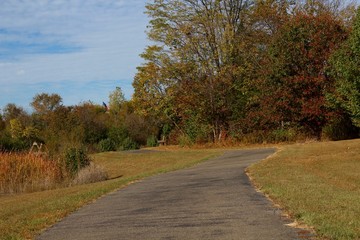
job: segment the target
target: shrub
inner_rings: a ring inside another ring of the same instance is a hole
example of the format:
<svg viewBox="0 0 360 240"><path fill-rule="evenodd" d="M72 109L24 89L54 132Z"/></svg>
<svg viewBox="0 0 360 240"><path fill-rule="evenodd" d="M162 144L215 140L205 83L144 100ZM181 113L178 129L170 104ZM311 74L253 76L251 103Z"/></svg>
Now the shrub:
<svg viewBox="0 0 360 240"><path fill-rule="evenodd" d="M297 137L296 130L292 129L276 129L271 132L267 139L269 143L270 141L271 143L286 142L290 142L296 140L296 135Z"/></svg>
<svg viewBox="0 0 360 240"><path fill-rule="evenodd" d="M119 150L125 151L126 150L132 150L139 149L139 145L133 140L129 137L127 137L122 143L119 148Z"/></svg>
<svg viewBox="0 0 360 240"><path fill-rule="evenodd" d="M111 127L109 130L108 134L108 138L111 139L111 140L114 145L114 149L115 147L115 146L119 146L128 136L129 135L128 130L123 126L119 126L121 127Z"/></svg>
<svg viewBox="0 0 360 240"><path fill-rule="evenodd" d="M85 167L78 172L72 183L73 184L75 185L92 183L102 181L104 181L108 179L108 175L106 171L101 167L93 163L91 163L86 167Z"/></svg>
<svg viewBox="0 0 360 240"><path fill-rule="evenodd" d="M105 139L104 139L99 142L98 146L100 151L103 152L114 151L116 150L115 145L111 139L109 138Z"/></svg>
<svg viewBox="0 0 360 240"><path fill-rule="evenodd" d="M245 144L261 144L265 142L266 140L266 133L263 131L258 130L250 133L244 134L241 138L241 142Z"/></svg>
<svg viewBox="0 0 360 240"><path fill-rule="evenodd" d="M29 144L26 143L26 142L19 139L14 139L10 136L3 132L2 132L0 136L0 151L11 152L19 152L29 148Z"/></svg>
<svg viewBox="0 0 360 240"><path fill-rule="evenodd" d="M154 147L158 146L158 142L156 137L153 135L147 138L147 146L150 147Z"/></svg>
<svg viewBox="0 0 360 240"><path fill-rule="evenodd" d="M71 175L75 175L79 170L89 165L90 163L90 159L82 148L70 148L66 150L65 155L65 164L68 171Z"/></svg>
<svg viewBox="0 0 360 240"><path fill-rule="evenodd" d="M212 127L207 124L202 123L198 116L191 116L190 118L185 121L184 127L184 131L188 138L190 138L191 142L194 143L202 143L209 142L211 138L212 132L211 128Z"/></svg>
<svg viewBox="0 0 360 240"><path fill-rule="evenodd" d="M351 121L350 117L346 116L340 116L340 117L333 119L322 129L322 133L321 138L327 140L342 140L355 138L359 137L359 128L353 125L352 121Z"/></svg>
<svg viewBox="0 0 360 240"><path fill-rule="evenodd" d="M194 143L194 142L188 135L184 134L183 134L179 136L178 141L179 139L179 144L181 147L185 147L185 146L189 147L193 145Z"/></svg>

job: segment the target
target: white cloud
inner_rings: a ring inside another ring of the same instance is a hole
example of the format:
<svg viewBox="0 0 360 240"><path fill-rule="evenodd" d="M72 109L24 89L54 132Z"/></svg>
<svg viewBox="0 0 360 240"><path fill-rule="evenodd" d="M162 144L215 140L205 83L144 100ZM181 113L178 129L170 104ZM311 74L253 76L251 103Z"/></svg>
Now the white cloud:
<svg viewBox="0 0 360 240"><path fill-rule="evenodd" d="M0 24L0 84L4 84L11 89L11 84L28 83L57 82L65 81L88 82L105 80L128 79L126 84L130 84L138 66L141 62L139 55L148 43L144 32L148 20L144 14L145 0L1 0L0 5L0 13L1 19ZM35 50L21 52L24 48L38 46L46 46ZM59 53L56 48L69 47L70 51ZM1 44L2 43L15 43L19 46L16 53L13 44ZM0 88L0 95L4 93ZM1 102L0 107L6 103ZM5 56L1 56L2 50ZM12 102L10 98L7 102Z"/></svg>

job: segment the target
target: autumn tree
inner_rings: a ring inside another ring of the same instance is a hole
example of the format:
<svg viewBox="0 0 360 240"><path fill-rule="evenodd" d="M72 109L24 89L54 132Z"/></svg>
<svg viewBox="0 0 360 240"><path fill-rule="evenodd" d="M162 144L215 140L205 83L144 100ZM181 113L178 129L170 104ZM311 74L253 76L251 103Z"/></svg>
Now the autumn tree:
<svg viewBox="0 0 360 240"><path fill-rule="evenodd" d="M23 125L24 124L28 121L28 115L26 111L20 106L17 106L17 105L13 103L8 103L3 109L3 116L4 120L8 125L11 119L17 119L21 121Z"/></svg>
<svg viewBox="0 0 360 240"><path fill-rule="evenodd" d="M34 96L33 100L31 103L31 105L37 113L42 114L44 114L50 111L52 111L61 106L62 100L61 96L57 94L52 94L42 93Z"/></svg>
<svg viewBox="0 0 360 240"><path fill-rule="evenodd" d="M147 62L139 68L133 84L135 89L134 101L143 105L145 111L151 110L156 112L161 111L174 123L183 123L191 118L199 120L198 124L207 125L213 134L213 139L217 140L223 131L227 129L228 121L232 114L233 106L239 108L248 96L246 89L247 74L254 60L253 55L249 53L250 47L248 43L249 29L248 14L254 1L206 0L199 1L187 0L157 0L147 5L147 14L151 17L148 35L151 40L155 41L157 45L148 47L142 56Z"/></svg>
<svg viewBox="0 0 360 240"><path fill-rule="evenodd" d="M269 50L270 56L269 63L266 67L268 70L266 80L263 86L262 111L262 118L267 121L279 126L284 122L303 127L312 135L319 137L323 126L327 123L327 118L331 112L326 106L325 94L333 88L333 80L325 73L329 62L329 58L333 51L337 49L346 36L346 33L341 22L336 20L332 15L326 13L312 14L306 14L299 12L288 22L283 26L275 38Z"/></svg>
<svg viewBox="0 0 360 240"><path fill-rule="evenodd" d="M0 130L1 132L4 128L5 130L5 125L6 127L5 122L6 121L4 121L2 116L0 113Z"/></svg>

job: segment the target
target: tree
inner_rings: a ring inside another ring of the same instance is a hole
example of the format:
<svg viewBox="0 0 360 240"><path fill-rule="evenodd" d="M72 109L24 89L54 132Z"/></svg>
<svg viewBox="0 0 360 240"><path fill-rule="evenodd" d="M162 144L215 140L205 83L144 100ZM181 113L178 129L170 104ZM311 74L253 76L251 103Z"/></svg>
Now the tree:
<svg viewBox="0 0 360 240"><path fill-rule="evenodd" d="M0 131L4 130L6 125L5 126L5 121L4 121L2 116L0 113Z"/></svg>
<svg viewBox="0 0 360 240"><path fill-rule="evenodd" d="M151 17L150 25L149 38L159 44L147 48L142 56L147 62L139 68L133 84L135 89L134 100L139 104L145 104L143 109L157 112L166 111L166 116L175 124L191 119L196 115L200 116L202 124L209 125L213 133L213 139L217 140L221 134L227 127L228 121L232 114L232 106L242 107L232 103L248 97L245 90L247 74L251 69L252 62L257 60L251 52L252 46L248 45L247 36L249 29L248 14L254 1L210 0L195 1L191 0L154 0L154 2L147 5L147 14Z"/></svg>
<svg viewBox="0 0 360 240"><path fill-rule="evenodd" d="M329 62L329 58L333 51L337 49L346 36L346 32L341 22L337 21L332 15L325 13L314 15L305 14L299 11L293 18L281 28L269 50L270 54L270 58L267 67L267 76L262 89L263 90L262 105L261 111L265 113L264 120L279 125L283 122L291 123L292 125L304 127L310 134L319 137L323 126L326 124L328 117L331 113L330 109L326 107L326 103L325 94L333 88L333 80L325 73Z"/></svg>
<svg viewBox="0 0 360 240"><path fill-rule="evenodd" d="M334 107L341 107L351 115L353 123L360 128L360 9L358 7L356 19L354 23L353 29L348 39L338 51L333 55L331 63L333 76L336 80L335 92L329 96L329 100Z"/></svg>
<svg viewBox="0 0 360 240"><path fill-rule="evenodd" d="M10 129L11 137L15 139L21 139L23 130L24 130L24 128L21 123L18 119L11 119L10 122Z"/></svg>
<svg viewBox="0 0 360 240"><path fill-rule="evenodd" d="M25 120L28 116L26 112L23 108L12 103L10 103L6 105L3 110L3 114L4 120L8 123L13 119L18 119L22 121L22 123L23 125Z"/></svg>
<svg viewBox="0 0 360 240"><path fill-rule="evenodd" d="M42 114L53 111L57 108L61 106L62 100L61 96L60 96L57 94L52 94L50 95L46 93L42 93L34 96L33 100L31 103L31 105L37 113Z"/></svg>
<svg viewBox="0 0 360 240"><path fill-rule="evenodd" d="M332 15L336 20L344 22L344 25L348 25L349 21L350 23L354 17L356 5L355 1L333 0L302 0L300 1L296 1L296 5L295 10L304 14L315 16L320 15Z"/></svg>
<svg viewBox="0 0 360 240"><path fill-rule="evenodd" d="M76 129L81 137L78 137L82 144L96 144L101 140L106 138L107 127L106 124L108 121L108 115L104 113L103 107L94 104L90 102L85 102L80 105L75 106L72 111L70 116Z"/></svg>
<svg viewBox="0 0 360 240"><path fill-rule="evenodd" d="M121 108L121 107L125 102L126 100L121 88L120 87L116 87L116 89L112 92L109 95L109 101L110 111L115 112L119 112Z"/></svg>

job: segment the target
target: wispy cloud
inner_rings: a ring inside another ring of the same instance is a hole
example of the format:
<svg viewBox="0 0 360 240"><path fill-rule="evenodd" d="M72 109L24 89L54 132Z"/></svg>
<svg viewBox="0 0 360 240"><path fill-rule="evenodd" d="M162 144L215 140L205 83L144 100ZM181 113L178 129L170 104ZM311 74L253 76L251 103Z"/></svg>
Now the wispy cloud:
<svg viewBox="0 0 360 240"><path fill-rule="evenodd" d="M61 37L57 37L51 34L46 35L39 32L27 32L13 31L4 29L0 29L0 61L4 61L17 60L23 56L31 54L54 54L78 52L84 49L76 44L68 42L65 40L61 40Z"/></svg>
<svg viewBox="0 0 360 240"><path fill-rule="evenodd" d="M143 13L146 0L1 0L0 5L0 14L1 18L0 25L0 84L5 85L8 90L31 84L44 84L49 83L55 92L57 87L64 94L69 94L54 83L71 82L72 88L80 87L87 83L91 85L103 81L114 81L116 86L129 86L136 71L136 67L142 62L139 55L148 43L144 32L148 21ZM4 88L0 88L0 107L9 102L17 102L16 90L11 90L13 95L6 94ZM132 90L129 88L126 95L130 95Z"/></svg>

